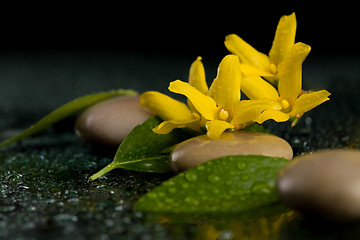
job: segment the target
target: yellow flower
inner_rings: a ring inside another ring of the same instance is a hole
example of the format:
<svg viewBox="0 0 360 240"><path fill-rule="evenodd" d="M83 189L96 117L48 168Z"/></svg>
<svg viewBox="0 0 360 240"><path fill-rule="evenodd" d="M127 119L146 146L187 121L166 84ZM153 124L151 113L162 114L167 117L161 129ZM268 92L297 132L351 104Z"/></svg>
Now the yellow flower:
<svg viewBox="0 0 360 240"><path fill-rule="evenodd" d="M283 122L289 120L294 120L298 119L306 112L328 100L329 92L325 90L305 93L302 89L302 63L307 54L303 54L305 48L311 49L304 44L296 44L292 47L293 51L289 54L279 67L279 76L278 89L260 77L255 75L251 76L244 76L242 80L241 88L245 95L247 95L251 101L241 101L238 106L242 110L237 111L237 115L233 118L240 124L250 119L261 124L268 119L272 119L278 122Z"/></svg>
<svg viewBox="0 0 360 240"><path fill-rule="evenodd" d="M141 95L140 102L141 105L148 108L164 120L160 125L152 130L159 134L166 134L176 128L188 127L195 130L200 130L202 126L206 126L208 136L212 139L218 139L226 129L238 129L243 127L254 119L247 119L249 120L240 124L236 121L235 116L240 115L236 112L243 110L237 106L240 104L240 89L242 76L239 59L236 55L226 55L219 65L217 75L209 89L207 86L204 71L200 56L190 67L189 83L184 82L177 80L170 83L169 90L175 93L185 95L188 99L188 106L163 94L156 92L146 92ZM271 105L268 107L272 108L275 106Z"/></svg>
<svg viewBox="0 0 360 240"><path fill-rule="evenodd" d="M310 47L302 43L293 44L295 43L296 25L297 27L295 12L290 15L281 17L277 27L274 40L269 55L259 52L237 35L233 34L226 36L225 41L225 46L230 52L239 56L243 72L247 75L257 75L265 77L267 80L276 85L276 81L283 73L282 71L290 58L294 59L294 55L303 61L310 51ZM293 45L301 45L295 47Z"/></svg>
<svg viewBox="0 0 360 240"><path fill-rule="evenodd" d="M234 118L239 123L245 122L250 119L261 124L269 118L279 122L298 119L306 112L328 100L329 92L324 90L302 94L302 64L312 48L304 43L298 43L294 44L296 29L296 20L295 13L288 16L284 16L279 20L272 47L268 56L259 52L235 34L227 35L225 41L225 45L229 51L237 55L241 61L241 69L245 76L242 79L241 89L252 101L241 101L238 107L244 110L236 112L238 113ZM265 77L271 84L259 76ZM272 86L277 84L277 89Z"/></svg>

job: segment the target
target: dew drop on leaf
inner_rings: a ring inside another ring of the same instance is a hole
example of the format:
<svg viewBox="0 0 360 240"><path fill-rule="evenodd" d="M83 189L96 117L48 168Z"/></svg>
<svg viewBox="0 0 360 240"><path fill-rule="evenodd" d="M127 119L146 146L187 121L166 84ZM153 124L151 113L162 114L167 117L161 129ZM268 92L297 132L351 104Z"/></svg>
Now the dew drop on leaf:
<svg viewBox="0 0 360 240"><path fill-rule="evenodd" d="M180 185L183 186L181 187L185 189L189 188L189 184L188 183L184 183Z"/></svg>
<svg viewBox="0 0 360 240"><path fill-rule="evenodd" d="M187 172L185 175L185 179L190 182L194 182L197 181L197 174L193 172Z"/></svg>
<svg viewBox="0 0 360 240"><path fill-rule="evenodd" d="M252 189L251 187L252 193L257 194L269 194L271 193L271 189L269 185L267 183L263 182L255 182L252 187Z"/></svg>
<svg viewBox="0 0 360 240"><path fill-rule="evenodd" d="M220 181L221 180L219 176L215 175L211 175L209 176L208 177L208 181L211 183L216 183Z"/></svg>
<svg viewBox="0 0 360 240"><path fill-rule="evenodd" d="M241 180L246 181L248 181L250 177L247 175L243 175L242 177L241 175Z"/></svg>
<svg viewBox="0 0 360 240"><path fill-rule="evenodd" d="M198 204L199 206L199 201L195 198L191 197L186 197L185 200L186 203L197 206Z"/></svg>
<svg viewBox="0 0 360 240"><path fill-rule="evenodd" d="M237 164L237 168L240 170L245 170L247 166L246 163L240 162L238 163Z"/></svg>
<svg viewBox="0 0 360 240"><path fill-rule="evenodd" d="M148 197L154 199L158 197L156 193L152 192L149 192L147 195Z"/></svg>
<svg viewBox="0 0 360 240"><path fill-rule="evenodd" d="M168 192L173 194L177 192L175 191L177 191L175 187L169 187L168 190Z"/></svg>
<svg viewBox="0 0 360 240"><path fill-rule="evenodd" d="M220 189L216 188L213 188L212 191L213 194L216 195L220 194L221 193Z"/></svg>
<svg viewBox="0 0 360 240"><path fill-rule="evenodd" d="M165 203L170 204L174 203L174 199L172 198L165 198L164 201Z"/></svg>

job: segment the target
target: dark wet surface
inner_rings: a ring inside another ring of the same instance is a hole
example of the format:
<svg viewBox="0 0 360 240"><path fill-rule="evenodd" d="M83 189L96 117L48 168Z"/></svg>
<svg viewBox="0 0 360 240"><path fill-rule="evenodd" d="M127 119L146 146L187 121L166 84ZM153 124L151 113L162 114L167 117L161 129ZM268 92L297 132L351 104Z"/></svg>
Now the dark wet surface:
<svg viewBox="0 0 360 240"><path fill-rule="evenodd" d="M73 117L40 134L0 151L0 239L208 239L355 239L360 237L360 223L330 223L320 219L282 210L267 217L229 218L225 216L209 219L196 219L191 216L154 216L131 210L134 202L141 196L173 175L165 174L141 173L123 170L115 170L95 182L89 183L86 178L112 161L115 149L100 149L85 145L77 139L73 132ZM12 55L0 57L0 139L4 139L20 131L53 109L72 99L89 93L117 88L132 88L139 91L158 90L167 93L166 89L169 82L176 79L186 80L188 67L195 58L174 58L146 56L90 54L64 54L28 56ZM296 155L320 149L333 148L360 147L360 106L359 102L360 84L359 69L355 67L360 62L358 58L341 57L337 60L324 58L309 59L304 67L305 88L326 89L331 92L331 101L327 102L305 115L296 127L291 128L289 123L281 124L267 123L266 125L276 134L286 139L292 146ZM203 61L210 80L214 77L220 58Z"/></svg>

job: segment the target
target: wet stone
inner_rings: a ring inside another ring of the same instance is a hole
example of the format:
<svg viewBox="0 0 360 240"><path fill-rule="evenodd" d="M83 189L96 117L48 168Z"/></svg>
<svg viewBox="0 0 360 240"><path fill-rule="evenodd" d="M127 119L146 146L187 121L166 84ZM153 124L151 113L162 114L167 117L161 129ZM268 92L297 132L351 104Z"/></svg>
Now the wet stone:
<svg viewBox="0 0 360 240"><path fill-rule="evenodd" d="M88 108L79 116L76 122L75 131L78 137L87 142L98 144L103 144L113 146L119 146L121 143L131 131L134 127L142 123L152 116L152 113L147 109L139 105L139 96L119 96L121 97L116 97L103 101Z"/></svg>
<svg viewBox="0 0 360 240"><path fill-rule="evenodd" d="M324 150L297 157L279 173L277 184L280 199L284 203L293 208L303 212L318 215L331 220L360 220L360 152L356 150L344 150L338 149L336 150Z"/></svg>
<svg viewBox="0 0 360 240"><path fill-rule="evenodd" d="M225 156L244 155L262 155L272 157L279 157L291 160L293 156L292 147L284 140L274 135L256 132L239 132L237 133L224 133L220 139L216 140L211 140L205 135L196 137L188 140L178 145L171 154L170 159L170 167L176 172L181 172L196 166L202 163ZM239 165L238 169L246 169L245 165Z"/></svg>

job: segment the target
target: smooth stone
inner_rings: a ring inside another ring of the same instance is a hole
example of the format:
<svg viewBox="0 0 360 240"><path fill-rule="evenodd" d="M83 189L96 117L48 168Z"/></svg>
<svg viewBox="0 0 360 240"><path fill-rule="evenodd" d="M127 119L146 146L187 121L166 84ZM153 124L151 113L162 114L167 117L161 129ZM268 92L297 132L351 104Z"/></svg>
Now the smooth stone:
<svg viewBox="0 0 360 240"><path fill-rule="evenodd" d="M181 172L196 166L202 163L225 156L244 155L262 155L272 157L279 157L291 160L293 156L293 152L291 147L288 142L281 138L271 134L256 132L238 132L236 133L226 133L222 134L221 138L217 140L211 140L205 135L196 137L179 144L172 152L170 156L170 167L176 172Z"/></svg>
<svg viewBox="0 0 360 240"><path fill-rule="evenodd" d="M150 111L139 104L139 96L118 96L98 103L86 109L76 120L75 131L78 137L87 142L112 146L119 146L120 144L132 130L136 126L144 122L153 115Z"/></svg>
<svg viewBox="0 0 360 240"><path fill-rule="evenodd" d="M297 157L293 161L280 171L277 182L278 193L281 201L290 207L313 215L317 215L330 220L344 221L351 220L360 219L360 151L354 150L324 150Z"/></svg>

